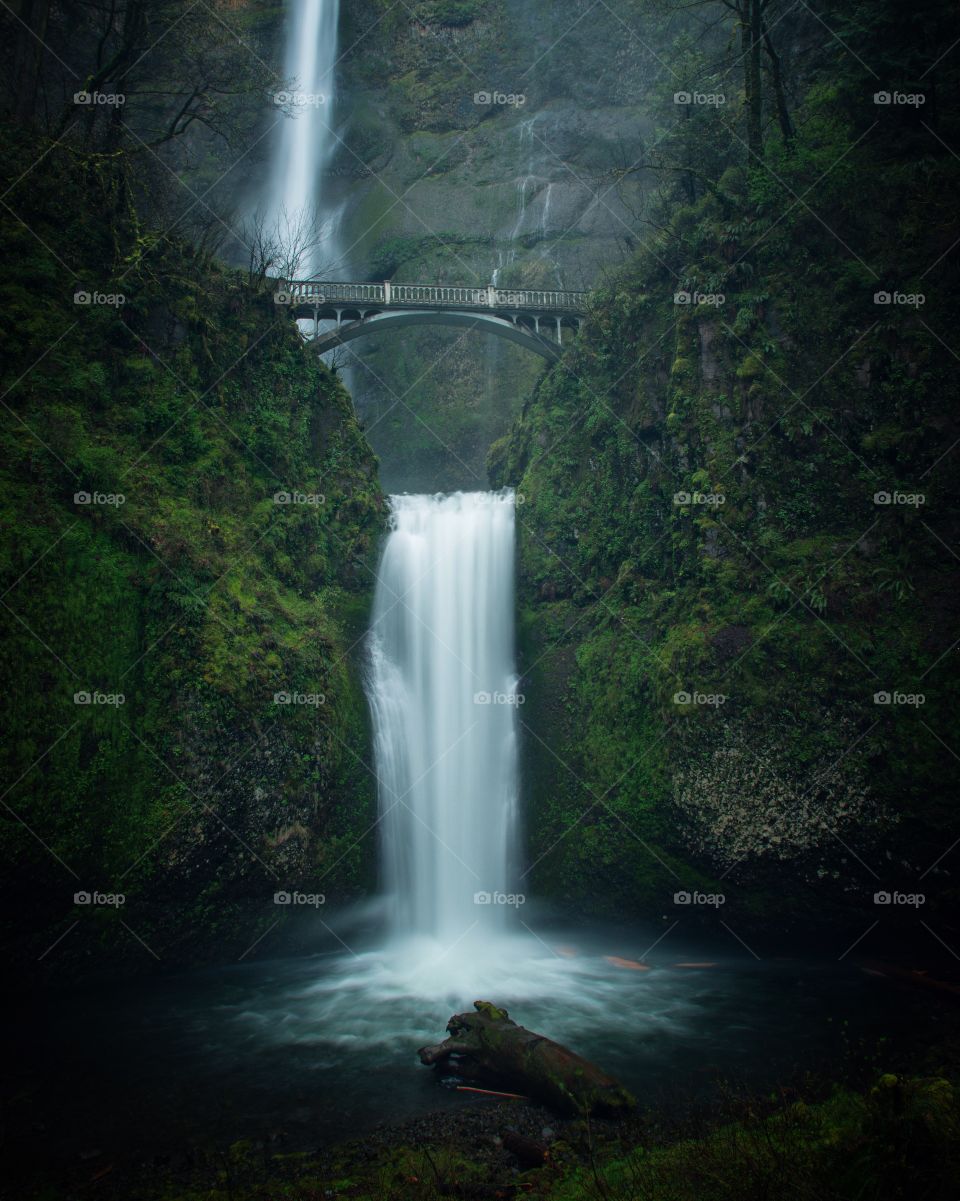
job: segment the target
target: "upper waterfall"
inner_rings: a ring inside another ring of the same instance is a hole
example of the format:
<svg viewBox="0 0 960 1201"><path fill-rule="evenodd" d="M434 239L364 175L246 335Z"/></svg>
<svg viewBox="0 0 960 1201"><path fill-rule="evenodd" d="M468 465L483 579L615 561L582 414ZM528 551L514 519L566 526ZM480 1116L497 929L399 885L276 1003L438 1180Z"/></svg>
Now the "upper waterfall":
<svg viewBox="0 0 960 1201"><path fill-rule="evenodd" d="M336 78L340 0L299 0L289 10L284 63L287 91L277 93L277 98L289 115L279 121L274 144L267 228L280 231L286 242L309 242L303 262L297 265L303 274L329 274L340 266L337 239L338 212L324 194L324 176L338 143L335 128Z"/></svg>

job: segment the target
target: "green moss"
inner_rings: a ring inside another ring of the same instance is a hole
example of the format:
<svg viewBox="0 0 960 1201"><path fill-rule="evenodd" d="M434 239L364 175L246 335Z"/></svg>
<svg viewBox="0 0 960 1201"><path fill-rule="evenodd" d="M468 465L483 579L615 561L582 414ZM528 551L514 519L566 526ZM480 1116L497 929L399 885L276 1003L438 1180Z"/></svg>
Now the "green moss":
<svg viewBox="0 0 960 1201"><path fill-rule="evenodd" d="M751 1114L704 1137L668 1145L642 1147L595 1170L580 1167L546 1193L555 1201L572 1201L584 1197L654 1197L672 1201L723 1201L728 1198L749 1201L774 1196L792 1201L807 1197L905 1198L923 1191L939 1197L956 1165L956 1138L960 1121L954 1087L945 1079L906 1080L887 1074L865 1096L842 1090L820 1104L797 1103L767 1116Z"/></svg>
<svg viewBox="0 0 960 1201"><path fill-rule="evenodd" d="M691 883L720 871L722 856L698 842L680 816L676 783L690 765L712 755L717 729L740 731L785 787L778 820L809 803L813 781L846 755L867 789L870 816L855 822L838 798L855 785L815 793L820 837L800 837L788 864L761 847L737 860L731 881L745 905L763 908L768 919L819 919L871 903L874 876L851 876L851 856L835 836L906 885L960 835L957 815L949 816L951 764L937 750L960 696L944 665L956 616L950 518L938 498L955 470L938 431L953 427L948 401L952 365L910 313L877 318L870 276L838 254L831 230L844 229L864 257L905 282L917 278L936 255L901 230L944 226L943 198L958 180L955 160L938 159L934 188L916 186L916 148L865 143L837 95L813 89L794 153L777 157L773 174L736 175L737 190L723 209L713 196L664 209L665 235L595 296L590 321L562 367L545 375L507 440L496 443L488 460L494 484L513 484L528 499L520 515L521 667L530 671L526 779L533 799L526 840L537 886L586 909L647 912L673 890L669 867ZM923 674L928 732L907 712L877 709L875 691L917 692ZM677 310L671 300L679 279L683 287L726 295L720 311ZM802 206L782 207L783 189L796 196L840 161L844 168L817 192L818 222ZM875 505L875 491L914 492L927 488L923 509ZM745 770L739 792L727 794L731 830L753 792ZM929 904L948 907L953 894L944 876L930 889ZM941 315L957 307L955 280L942 279ZM674 700L693 691L724 700L700 706ZM717 503L678 499L680 493L722 494Z"/></svg>
<svg viewBox="0 0 960 1201"><path fill-rule="evenodd" d="M249 908L260 918L277 884L322 883L333 902L370 884L375 847L361 838L374 812L366 713L357 662L383 508L372 457L342 386L301 344L293 326L278 318L272 299L178 243L128 235L120 264L102 246L102 192L64 153L52 150L30 176L33 241L8 224L2 237L12 266L0 283L5 307L29 285L34 297L31 322L6 324L0 334L11 419L3 431L3 664L15 702L2 760L9 804L20 820L3 823L4 852L18 866L5 885L14 892L29 885L47 897L33 923L6 924L15 952L36 958L70 919L82 917L77 955L92 921L71 904L76 888L123 891L137 911L137 933L165 959L214 948L219 956L251 944ZM123 310L73 306L73 286L50 266L67 253L98 292L124 292ZM6 130L2 172L12 181L37 160L37 148L23 135ZM123 704L74 704L75 692L123 694ZM76 504L73 493L123 494L123 503ZM324 497L322 503L275 504L279 490ZM275 704L275 692L323 697L317 704ZM113 935L122 955L142 954L121 926Z"/></svg>

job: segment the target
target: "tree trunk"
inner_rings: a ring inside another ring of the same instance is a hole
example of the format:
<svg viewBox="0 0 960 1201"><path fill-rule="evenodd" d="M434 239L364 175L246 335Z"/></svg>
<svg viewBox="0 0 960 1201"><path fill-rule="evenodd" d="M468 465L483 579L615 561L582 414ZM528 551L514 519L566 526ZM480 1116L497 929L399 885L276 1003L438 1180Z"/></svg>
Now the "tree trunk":
<svg viewBox="0 0 960 1201"><path fill-rule="evenodd" d="M418 1056L425 1065L439 1065L471 1079L488 1077L507 1082L563 1113L620 1115L635 1106L635 1099L619 1082L562 1045L518 1025L508 1017L507 1011L482 1000L474 1003L476 1012L454 1015L446 1025L451 1037L440 1044L421 1048Z"/></svg>
<svg viewBox="0 0 960 1201"><path fill-rule="evenodd" d="M686 193L688 204L692 205L696 203L697 196L696 183L693 174L688 170L683 172L683 185ZM683 119L688 120L691 118L691 105L682 105Z"/></svg>
<svg viewBox="0 0 960 1201"><path fill-rule="evenodd" d="M785 144L789 148L793 141L795 134L786 99L783 78L782 61L774 46L770 35L764 26L763 31L763 42L769 64L768 68L773 89L778 121Z"/></svg>
<svg viewBox="0 0 960 1201"><path fill-rule="evenodd" d="M744 67L745 97L747 113L747 139L750 159L749 166L756 166L763 158L761 53L762 49L762 31L761 0L739 0L738 9L740 17Z"/></svg>
<svg viewBox="0 0 960 1201"><path fill-rule="evenodd" d="M26 124L35 120L38 82L40 77L49 12L49 0L29 0L23 7L16 33L13 74L14 86L14 116L20 122Z"/></svg>

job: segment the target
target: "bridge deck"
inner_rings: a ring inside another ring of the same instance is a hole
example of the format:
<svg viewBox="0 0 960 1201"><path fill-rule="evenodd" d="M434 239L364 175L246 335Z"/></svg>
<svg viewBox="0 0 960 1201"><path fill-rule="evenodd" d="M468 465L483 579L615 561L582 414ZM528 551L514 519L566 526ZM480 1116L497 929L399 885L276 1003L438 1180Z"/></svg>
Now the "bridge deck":
<svg viewBox="0 0 960 1201"><path fill-rule="evenodd" d="M341 305L404 309L413 308L498 311L508 310L533 315L558 316L581 316L585 314L588 293L581 291L526 290L433 285L381 283L361 283L310 280L280 282L276 293L284 296L284 302L296 305Z"/></svg>

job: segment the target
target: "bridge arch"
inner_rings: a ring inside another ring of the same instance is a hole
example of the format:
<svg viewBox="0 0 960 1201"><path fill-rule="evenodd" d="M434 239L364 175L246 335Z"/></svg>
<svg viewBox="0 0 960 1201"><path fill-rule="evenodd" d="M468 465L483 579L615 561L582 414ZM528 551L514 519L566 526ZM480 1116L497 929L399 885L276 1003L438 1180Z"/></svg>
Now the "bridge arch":
<svg viewBox="0 0 960 1201"><path fill-rule="evenodd" d="M504 338L553 362L559 359L562 347L561 343L549 340L531 326L498 315L474 312L415 310L393 310L359 317L332 329L319 331L310 342L311 347L321 354L366 335L407 327L427 324L470 328ZM303 316L312 318L312 313L304 313Z"/></svg>
<svg viewBox="0 0 960 1201"><path fill-rule="evenodd" d="M313 321L314 335L310 343L320 354L371 333L424 324L435 324L478 329L502 337L551 361L557 360L562 350L562 329L580 327L586 310L586 293L542 290L513 290L454 286L381 283L355 283L313 280L309 281L278 281L274 295L276 302L289 307L292 317ZM320 330L320 320L336 322L333 329Z"/></svg>

